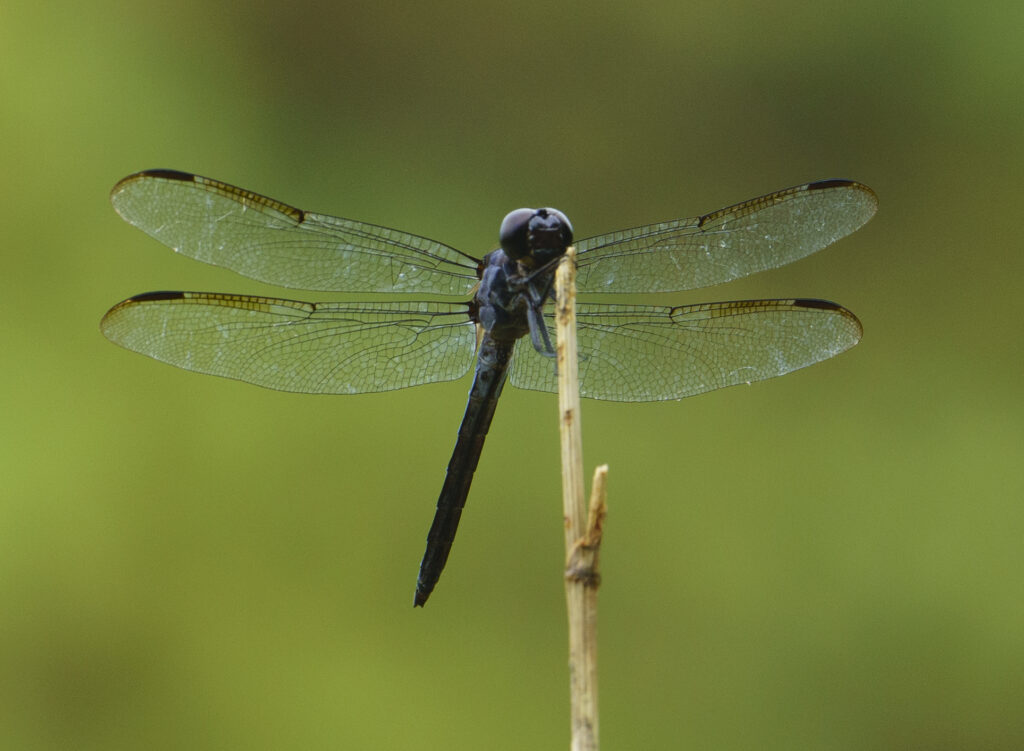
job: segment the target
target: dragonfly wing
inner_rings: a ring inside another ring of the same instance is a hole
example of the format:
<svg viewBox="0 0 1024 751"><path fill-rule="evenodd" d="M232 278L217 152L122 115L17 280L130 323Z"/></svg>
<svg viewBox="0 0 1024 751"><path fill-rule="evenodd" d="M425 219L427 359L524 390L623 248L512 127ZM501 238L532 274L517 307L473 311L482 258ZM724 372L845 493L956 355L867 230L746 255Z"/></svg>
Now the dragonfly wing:
<svg viewBox="0 0 1024 751"><path fill-rule="evenodd" d="M154 170L134 174L120 181L111 192L112 205L124 219L181 254L275 285L305 289L350 292L406 292L466 295L477 281L478 260L438 242L385 227L305 211L255 193L200 176L168 170Z"/></svg>
<svg viewBox="0 0 1024 751"><path fill-rule="evenodd" d="M604 400L634 402L679 399L720 388L767 379L825 360L857 344L863 331L853 313L831 302L807 299L720 302L677 307L577 304L580 392L582 396ZM517 342L509 381L517 387L550 392L558 391L553 360L536 355L527 339Z"/></svg>
<svg viewBox="0 0 1024 751"><path fill-rule="evenodd" d="M846 180L827 180L782 190L702 216L649 225L585 239L577 243L579 293L638 293L680 291L705 287L790 263L825 247L858 229L875 214L878 199L868 186Z"/></svg>
<svg viewBox="0 0 1024 751"><path fill-rule="evenodd" d="M428 302L358 303L310 303L274 298L195 292L154 292L130 298L113 307L102 320L101 329L107 338L124 347L188 370L227 377L282 391L337 394L386 391L424 383L453 380L465 374L473 362L476 343L475 325L469 320L466 305Z"/></svg>

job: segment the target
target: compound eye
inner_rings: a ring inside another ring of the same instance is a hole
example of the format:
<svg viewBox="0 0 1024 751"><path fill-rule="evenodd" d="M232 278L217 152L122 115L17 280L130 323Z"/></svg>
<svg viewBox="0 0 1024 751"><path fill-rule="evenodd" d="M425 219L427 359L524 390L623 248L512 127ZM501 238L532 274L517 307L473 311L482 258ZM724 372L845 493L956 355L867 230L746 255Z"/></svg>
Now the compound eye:
<svg viewBox="0 0 1024 751"><path fill-rule="evenodd" d="M564 213L554 208L547 208L542 210L548 214L553 219L557 222L560 228L560 238L564 247L571 245L573 240L573 228L570 221Z"/></svg>
<svg viewBox="0 0 1024 751"><path fill-rule="evenodd" d="M499 234L500 247L511 260L518 260L524 258L529 254L529 232L530 222L536 213L534 209L526 208L520 208L509 213L502 221Z"/></svg>

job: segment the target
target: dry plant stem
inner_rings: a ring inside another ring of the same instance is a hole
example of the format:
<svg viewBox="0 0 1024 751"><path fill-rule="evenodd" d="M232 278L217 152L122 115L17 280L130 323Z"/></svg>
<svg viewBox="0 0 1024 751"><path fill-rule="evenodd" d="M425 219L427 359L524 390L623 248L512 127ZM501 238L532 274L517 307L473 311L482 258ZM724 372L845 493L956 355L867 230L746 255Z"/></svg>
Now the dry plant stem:
<svg viewBox="0 0 1024 751"><path fill-rule="evenodd" d="M600 467L595 475L589 525L584 504L584 495L575 312L575 251L571 246L557 269L555 285L557 299L556 312L557 356L566 555L565 583L569 628L572 751L596 751L598 747L596 596L599 583L597 556L604 513L604 479L608 467Z"/></svg>

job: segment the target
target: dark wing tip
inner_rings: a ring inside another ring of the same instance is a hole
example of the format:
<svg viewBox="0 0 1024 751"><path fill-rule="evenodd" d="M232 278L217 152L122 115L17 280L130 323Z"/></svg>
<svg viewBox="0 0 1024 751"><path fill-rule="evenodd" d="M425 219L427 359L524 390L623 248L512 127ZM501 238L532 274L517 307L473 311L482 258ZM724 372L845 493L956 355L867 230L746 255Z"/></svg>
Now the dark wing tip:
<svg viewBox="0 0 1024 751"><path fill-rule="evenodd" d="M830 311L839 314L850 321L856 328L859 333L858 340L863 334L863 326L855 314L846 308L836 303L825 300L809 298L793 299L793 305L809 309L814 309Z"/></svg>
<svg viewBox="0 0 1024 751"><path fill-rule="evenodd" d="M143 179L152 178L156 178L186 182L191 182L195 181L196 175L176 170L168 169L150 169L131 174L117 182L112 189L111 194L115 194L129 184Z"/></svg>
<svg viewBox="0 0 1024 751"><path fill-rule="evenodd" d="M821 190L835 188L859 186L858 182L846 179L825 179L807 184L807 190Z"/></svg>
<svg viewBox="0 0 1024 751"><path fill-rule="evenodd" d="M169 169L152 169L139 172L135 176L137 177L142 176L167 179L189 182L194 181L196 177L194 174L188 173L181 171Z"/></svg>
<svg viewBox="0 0 1024 751"><path fill-rule="evenodd" d="M792 304L802 307L837 311L844 310L841 306L830 301L810 298L805 298L803 299L795 299Z"/></svg>
<svg viewBox="0 0 1024 751"><path fill-rule="evenodd" d="M184 299L187 295L183 292L177 291L154 291L133 296L118 303L108 310L101 321L101 328L105 327L110 320L120 311L123 309L141 302L176 300Z"/></svg>
<svg viewBox="0 0 1024 751"><path fill-rule="evenodd" d="M813 182L806 185L806 191L826 190L840 188L854 189L860 191L868 196L877 204L877 196L873 190L868 186L862 183L853 180L845 179L827 179Z"/></svg>
<svg viewBox="0 0 1024 751"><path fill-rule="evenodd" d="M154 291L140 294L132 297L120 304L151 301L172 300L182 299L186 296L184 292L176 291Z"/></svg>

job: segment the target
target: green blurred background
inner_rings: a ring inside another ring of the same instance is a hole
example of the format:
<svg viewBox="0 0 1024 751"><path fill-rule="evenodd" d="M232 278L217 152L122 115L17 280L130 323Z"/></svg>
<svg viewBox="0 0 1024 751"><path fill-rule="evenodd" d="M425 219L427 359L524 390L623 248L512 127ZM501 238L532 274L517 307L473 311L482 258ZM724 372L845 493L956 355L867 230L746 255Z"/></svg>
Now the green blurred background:
<svg viewBox="0 0 1024 751"><path fill-rule="evenodd" d="M97 331L104 310L129 295L158 288L277 294L283 292L176 255L118 219L106 199L115 180L142 168L167 167L203 173L314 210L393 226L482 254L493 247L500 218L517 205L556 205L571 217L580 236L702 212L811 179L848 176L873 186L881 200L879 215L856 235L801 263L720 288L667 298L682 301L812 295L840 301L863 319L865 340L849 354L785 378L670 404L584 404L585 459L612 465L601 597L601 733L606 749L1024 749L1024 553L1020 222L1024 132L1024 7L1019 3L668 2L488 3L291 2L57 3L8 0L0 10L0 136L3 245L0 470L0 749L563 749L569 743L556 402L547 395L506 390L446 574L425 610L411 608L416 569L470 381L357 397L295 396L177 370L112 346Z"/></svg>

